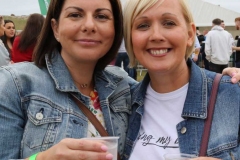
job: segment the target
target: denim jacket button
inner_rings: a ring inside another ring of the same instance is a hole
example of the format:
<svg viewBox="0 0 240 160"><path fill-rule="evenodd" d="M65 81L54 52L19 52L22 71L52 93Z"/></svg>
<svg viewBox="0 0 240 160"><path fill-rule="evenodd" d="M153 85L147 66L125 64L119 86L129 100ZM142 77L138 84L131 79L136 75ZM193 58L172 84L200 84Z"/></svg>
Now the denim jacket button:
<svg viewBox="0 0 240 160"><path fill-rule="evenodd" d="M184 134L186 133L187 129L188 128L184 127L181 129L181 133Z"/></svg>
<svg viewBox="0 0 240 160"><path fill-rule="evenodd" d="M43 118L43 114L41 113L37 113L36 116L37 121L38 120L42 120Z"/></svg>

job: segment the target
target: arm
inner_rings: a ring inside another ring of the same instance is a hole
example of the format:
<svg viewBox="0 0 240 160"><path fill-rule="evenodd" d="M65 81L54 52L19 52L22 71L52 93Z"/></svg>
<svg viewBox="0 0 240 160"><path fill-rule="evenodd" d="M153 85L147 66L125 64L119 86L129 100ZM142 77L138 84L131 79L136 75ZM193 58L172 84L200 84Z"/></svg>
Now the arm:
<svg viewBox="0 0 240 160"><path fill-rule="evenodd" d="M19 158L20 154L21 141L23 136L24 127L25 121L23 110L21 107L21 103L20 94L15 82L10 73L6 70L2 68L1 70L0 68L0 75L1 79L0 84L0 121L2 125L0 125L0 129L2 132L0 135L0 149L1 147L0 155L1 159L12 159Z"/></svg>
<svg viewBox="0 0 240 160"><path fill-rule="evenodd" d="M21 144L24 137L25 124L28 120L27 116L27 112L28 108L24 107L23 103L25 103L22 91L24 87L18 79L14 72L9 72L13 69L9 67L0 68L0 78L1 76L0 85L0 123L0 128L1 132L0 137L0 155L1 159L15 159L26 158L26 160L30 158L22 157L21 152ZM47 160L60 159L69 160L81 158L87 160L100 159L104 160L111 159L112 155L107 152L107 147L103 144L99 142L81 139L75 139L70 138L62 140L57 144L50 148L45 151L41 152L37 155L37 160ZM35 134L40 134L39 132Z"/></svg>
<svg viewBox="0 0 240 160"><path fill-rule="evenodd" d="M232 50L235 50L240 51L240 47L238 47L232 46Z"/></svg>
<svg viewBox="0 0 240 160"><path fill-rule="evenodd" d="M10 60L9 54L6 48L4 48L6 47L2 45L0 41L0 66L7 65L9 64Z"/></svg>

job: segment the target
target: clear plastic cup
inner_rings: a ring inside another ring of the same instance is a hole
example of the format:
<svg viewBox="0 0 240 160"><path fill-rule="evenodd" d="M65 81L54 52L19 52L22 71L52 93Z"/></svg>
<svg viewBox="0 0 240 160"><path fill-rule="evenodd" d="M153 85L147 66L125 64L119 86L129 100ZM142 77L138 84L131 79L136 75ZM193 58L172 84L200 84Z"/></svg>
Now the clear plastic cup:
<svg viewBox="0 0 240 160"><path fill-rule="evenodd" d="M178 153L174 154L170 153L168 153L164 155L164 159L167 160L190 160L196 158L198 157L195 155L188 154Z"/></svg>
<svg viewBox="0 0 240 160"><path fill-rule="evenodd" d="M108 152L112 154L113 156L113 160L117 160L118 146L118 141L119 137L112 137L108 136L110 137L99 137L83 138L84 139L96 141L98 141L104 144L108 147Z"/></svg>

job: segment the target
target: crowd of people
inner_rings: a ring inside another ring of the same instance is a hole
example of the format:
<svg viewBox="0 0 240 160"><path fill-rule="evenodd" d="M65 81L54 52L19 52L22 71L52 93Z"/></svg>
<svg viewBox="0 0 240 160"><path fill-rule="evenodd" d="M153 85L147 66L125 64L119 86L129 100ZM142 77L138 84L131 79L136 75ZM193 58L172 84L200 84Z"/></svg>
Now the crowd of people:
<svg viewBox="0 0 240 160"><path fill-rule="evenodd" d="M65 160L83 159L88 160L113 160L113 155L108 152L109 148L100 142L83 139L85 137L100 137L100 133L78 106L75 99L88 108L110 135L119 137L118 146L118 152L121 160L152 160L163 159L164 154L171 153L184 153L199 156L199 153L205 121L208 116L208 105L216 71L208 71L214 68L212 64L219 65L215 59L216 50L209 49L219 40L214 37L216 30L222 33L226 39L231 39L221 26L222 19L213 20L214 25L212 30L201 39L197 32L193 17L184 0L129 0L123 10L119 0L98 0L90 1L80 0L76 1L68 0L51 0L46 18L38 14L33 14L29 17L25 28L20 34L16 36L14 23L4 20L0 15L0 36L4 37L0 43L1 66L0 71L0 123L0 131L0 155L1 159L50 160L60 159ZM218 72L225 74L221 79L217 96L208 146L206 156L197 158L201 160L213 160L222 159L227 160L240 159L240 90L239 86L240 74L240 68L225 68ZM144 66L148 71L141 82L134 81L136 75L131 76L130 69L135 67L139 63ZM205 44L204 52L209 63L209 70L200 68L197 64L198 56ZM117 58L127 55L128 60L123 63ZM236 18L236 27L240 28L240 19ZM240 50L240 46L234 47L229 44L231 49ZM114 61L118 66L108 65ZM119 49L122 43L122 50ZM199 44L195 43L200 40Z"/></svg>
<svg viewBox="0 0 240 160"><path fill-rule="evenodd" d="M212 28L210 31L206 30L203 31L203 34L198 30L197 34L198 40L201 44L201 48L199 56L203 62L202 67L208 70L213 71L219 73L221 73L223 69L229 66L229 62L233 61L232 67L233 66L237 66L235 67L240 68L239 61L239 54L236 53L236 50L238 53L237 46L240 46L240 41L237 35L234 40L233 36L227 31L226 32L226 27L224 22L225 21L218 18L212 20ZM235 19L236 27L238 30L238 23L239 17Z"/></svg>
<svg viewBox="0 0 240 160"><path fill-rule="evenodd" d="M36 13L30 15L27 21L24 29L17 35L14 22L11 20L4 20L2 16L1 17L1 29L2 31L0 35L1 45L3 51L0 52L0 66L2 66L18 62L26 62L24 61L32 62L32 57L34 48L36 44L42 28L44 21L45 17L40 14Z"/></svg>

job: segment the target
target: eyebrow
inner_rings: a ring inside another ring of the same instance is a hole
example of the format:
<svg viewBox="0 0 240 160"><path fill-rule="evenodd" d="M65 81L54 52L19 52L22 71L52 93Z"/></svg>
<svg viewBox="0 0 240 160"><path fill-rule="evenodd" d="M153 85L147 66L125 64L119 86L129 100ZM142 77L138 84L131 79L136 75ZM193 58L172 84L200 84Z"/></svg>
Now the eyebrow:
<svg viewBox="0 0 240 160"><path fill-rule="evenodd" d="M173 16L177 17L177 15L170 13L163 13L162 16L170 16L168 15Z"/></svg>
<svg viewBox="0 0 240 160"><path fill-rule="evenodd" d="M67 7L65 10L72 8L77 10L81 12L85 12L84 11L82 8L71 6L72 7ZM99 8L95 10L97 11L95 12L100 12L101 11L106 10L112 13L113 12L109 9L105 8Z"/></svg>
<svg viewBox="0 0 240 160"><path fill-rule="evenodd" d="M172 16L177 17L177 15L170 13L164 13L163 12L162 17L166 16L170 16L168 15ZM145 19L149 17L145 16L141 16L143 17L139 17L134 20Z"/></svg>

